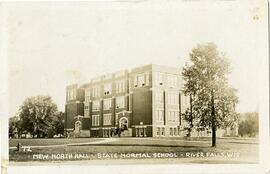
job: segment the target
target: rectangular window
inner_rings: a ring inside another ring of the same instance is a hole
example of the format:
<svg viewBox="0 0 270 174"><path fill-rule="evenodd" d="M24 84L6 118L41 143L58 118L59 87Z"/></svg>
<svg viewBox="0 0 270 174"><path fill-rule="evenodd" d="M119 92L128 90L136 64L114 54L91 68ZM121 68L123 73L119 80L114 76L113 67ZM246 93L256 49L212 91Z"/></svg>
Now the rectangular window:
<svg viewBox="0 0 270 174"><path fill-rule="evenodd" d="M178 93L168 93L167 100L168 100L168 104L175 105L179 104L179 97Z"/></svg>
<svg viewBox="0 0 270 174"><path fill-rule="evenodd" d="M93 87L92 90L92 96L95 97L99 97L99 87Z"/></svg>
<svg viewBox="0 0 270 174"><path fill-rule="evenodd" d="M157 86L162 85L164 84L163 79L163 74L161 73L156 73L156 84Z"/></svg>
<svg viewBox="0 0 270 174"><path fill-rule="evenodd" d="M173 134L173 128L170 128L170 136L174 135Z"/></svg>
<svg viewBox="0 0 270 174"><path fill-rule="evenodd" d="M124 108L125 106L125 102L124 104L125 100L125 97L123 96L119 97L116 97L116 106L117 110L119 108Z"/></svg>
<svg viewBox="0 0 270 174"><path fill-rule="evenodd" d="M108 95L112 93L112 87L111 83L106 83L108 84L104 84L104 95Z"/></svg>
<svg viewBox="0 0 270 174"><path fill-rule="evenodd" d="M103 108L103 110L107 110L111 109L111 99L104 99Z"/></svg>
<svg viewBox="0 0 270 174"><path fill-rule="evenodd" d="M165 130L164 126L161 130L161 135L164 136L165 136Z"/></svg>
<svg viewBox="0 0 270 174"><path fill-rule="evenodd" d="M164 111L162 110L156 110L155 113L157 122L158 121L164 121L164 113L163 115Z"/></svg>
<svg viewBox="0 0 270 174"><path fill-rule="evenodd" d="M168 78L168 86L172 88L178 87L177 86L177 76L175 75L169 75Z"/></svg>
<svg viewBox="0 0 270 174"><path fill-rule="evenodd" d="M163 110L159 110L159 121L164 121L164 111Z"/></svg>
<svg viewBox="0 0 270 174"><path fill-rule="evenodd" d="M90 98L91 92L89 88L85 89L85 102L88 103L90 102Z"/></svg>
<svg viewBox="0 0 270 174"><path fill-rule="evenodd" d="M145 81L144 74L139 74L138 77L138 87L146 86L145 85Z"/></svg>
<svg viewBox="0 0 270 174"><path fill-rule="evenodd" d="M103 117L103 124L106 125L111 125L111 116L113 115L109 114L104 114Z"/></svg>
<svg viewBox="0 0 270 174"><path fill-rule="evenodd" d="M86 105L84 107L84 116L89 116L89 107L90 106Z"/></svg>
<svg viewBox="0 0 270 174"><path fill-rule="evenodd" d="M174 128L174 136L178 135L177 134L177 130L178 129Z"/></svg>
<svg viewBox="0 0 270 174"><path fill-rule="evenodd" d="M155 95L156 93L156 102L161 104L164 103L164 95L163 91L156 91Z"/></svg>
<svg viewBox="0 0 270 174"><path fill-rule="evenodd" d="M138 87L138 81L137 76L134 76L134 87Z"/></svg>
<svg viewBox="0 0 270 174"><path fill-rule="evenodd" d="M116 113L115 116L115 124L118 125L118 123L119 113Z"/></svg>
<svg viewBox="0 0 270 174"><path fill-rule="evenodd" d="M93 100L92 107L92 111L96 111L100 110L100 101L98 100L94 101Z"/></svg>
<svg viewBox="0 0 270 174"><path fill-rule="evenodd" d="M116 81L115 86L116 84L116 93L121 93L125 92L125 80L118 80L120 81Z"/></svg>
<svg viewBox="0 0 270 174"><path fill-rule="evenodd" d="M160 136L160 129L161 128L157 127L157 135Z"/></svg>
<svg viewBox="0 0 270 174"><path fill-rule="evenodd" d="M92 126L99 126L99 117L100 119L99 115L92 115Z"/></svg>

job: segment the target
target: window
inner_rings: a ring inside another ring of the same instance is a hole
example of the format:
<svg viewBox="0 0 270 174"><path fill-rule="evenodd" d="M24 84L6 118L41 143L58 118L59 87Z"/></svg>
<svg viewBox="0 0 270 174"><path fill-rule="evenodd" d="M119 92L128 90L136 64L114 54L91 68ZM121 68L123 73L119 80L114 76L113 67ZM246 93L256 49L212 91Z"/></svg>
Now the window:
<svg viewBox="0 0 270 174"><path fill-rule="evenodd" d="M163 91L158 91L154 94L156 94L156 100L155 98L156 102L157 103L164 103L164 97L163 93L164 95Z"/></svg>
<svg viewBox="0 0 270 174"><path fill-rule="evenodd" d="M159 73L156 73L156 85L163 85L163 74Z"/></svg>
<svg viewBox="0 0 270 174"><path fill-rule="evenodd" d="M168 121L174 122L178 122L179 120L179 112L177 111L168 111Z"/></svg>
<svg viewBox="0 0 270 174"><path fill-rule="evenodd" d="M104 84L104 95L108 95L112 93L111 90L112 92L112 86L109 82L108 84Z"/></svg>
<svg viewBox="0 0 270 174"><path fill-rule="evenodd" d="M157 135L160 136L160 129L161 128L157 127Z"/></svg>
<svg viewBox="0 0 270 174"><path fill-rule="evenodd" d="M76 90L74 89L70 90L69 90L67 94L68 96L68 100L75 100L76 98Z"/></svg>
<svg viewBox="0 0 270 174"><path fill-rule="evenodd" d="M145 85L145 81L144 74L139 74L138 77L138 87L146 86Z"/></svg>
<svg viewBox="0 0 270 174"><path fill-rule="evenodd" d="M111 99L104 99L103 108L103 110L107 110L111 109Z"/></svg>
<svg viewBox="0 0 270 174"><path fill-rule="evenodd" d="M134 87L138 87L138 83L137 76L134 76Z"/></svg>
<svg viewBox="0 0 270 174"><path fill-rule="evenodd" d="M89 116L89 107L90 106L86 105L84 107L84 116Z"/></svg>
<svg viewBox="0 0 270 174"><path fill-rule="evenodd" d="M99 117L100 119L99 115L92 115L92 126L99 126Z"/></svg>
<svg viewBox="0 0 270 174"><path fill-rule="evenodd" d="M170 136L174 135L173 134L173 128L170 128Z"/></svg>
<svg viewBox="0 0 270 174"><path fill-rule="evenodd" d="M177 134L177 130L178 129L174 128L174 136L178 135Z"/></svg>
<svg viewBox="0 0 270 174"><path fill-rule="evenodd" d="M116 93L120 93L125 92L125 81L123 80L118 80L120 81L116 81L115 86L116 84Z"/></svg>
<svg viewBox="0 0 270 174"><path fill-rule="evenodd" d="M98 111L100 108L100 101L98 100L94 101L93 100L92 107L92 111Z"/></svg>
<svg viewBox="0 0 270 174"><path fill-rule="evenodd" d="M103 117L103 124L106 125L111 125L111 114L104 114Z"/></svg>
<svg viewBox="0 0 270 174"><path fill-rule="evenodd" d="M124 104L125 100L125 97L123 96L119 97L116 97L116 108L124 108L125 106L125 102Z"/></svg>
<svg viewBox="0 0 270 174"><path fill-rule="evenodd" d="M168 100L168 104L175 105L179 104L179 98L178 93L169 93L167 98Z"/></svg>
<svg viewBox="0 0 270 174"><path fill-rule="evenodd" d="M169 75L168 78L168 86L172 88L178 87L177 86L177 76L175 75Z"/></svg>
<svg viewBox="0 0 270 174"><path fill-rule="evenodd" d="M156 120L159 121L164 121L164 116L163 112L165 111L161 110L156 110L155 112L156 116Z"/></svg>
<svg viewBox="0 0 270 174"><path fill-rule="evenodd" d="M115 124L118 125L118 123L119 113L116 113L115 116Z"/></svg>
<svg viewBox="0 0 270 174"><path fill-rule="evenodd" d="M165 130L164 126L161 130L161 135L164 136L165 136Z"/></svg>
<svg viewBox="0 0 270 174"><path fill-rule="evenodd" d="M92 96L95 97L99 97L99 87L93 87L92 90Z"/></svg>
<svg viewBox="0 0 270 174"><path fill-rule="evenodd" d="M90 102L90 98L91 92L89 88L85 90L85 102L88 103Z"/></svg>

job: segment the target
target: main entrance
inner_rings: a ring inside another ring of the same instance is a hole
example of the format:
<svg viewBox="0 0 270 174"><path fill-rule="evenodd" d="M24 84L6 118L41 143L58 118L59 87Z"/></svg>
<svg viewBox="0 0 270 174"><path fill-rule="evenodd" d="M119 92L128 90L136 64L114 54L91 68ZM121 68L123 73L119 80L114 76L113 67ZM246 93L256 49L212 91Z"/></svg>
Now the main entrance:
<svg viewBox="0 0 270 174"><path fill-rule="evenodd" d="M128 128L128 119L126 117L122 117L119 121L119 128L121 128L123 130L127 130Z"/></svg>
<svg viewBox="0 0 270 174"><path fill-rule="evenodd" d="M125 137L132 136L132 130L133 129L129 128L128 123L128 119L125 117L123 117L119 119L119 128L121 131L121 136L127 136Z"/></svg>

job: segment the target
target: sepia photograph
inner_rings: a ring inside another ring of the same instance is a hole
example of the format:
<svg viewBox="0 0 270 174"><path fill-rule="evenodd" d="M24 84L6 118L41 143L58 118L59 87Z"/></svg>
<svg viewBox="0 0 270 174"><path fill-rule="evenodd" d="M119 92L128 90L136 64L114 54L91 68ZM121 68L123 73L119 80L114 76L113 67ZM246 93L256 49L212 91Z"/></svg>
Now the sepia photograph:
<svg viewBox="0 0 270 174"><path fill-rule="evenodd" d="M78 2L1 2L1 51L6 63L6 100L1 100L6 109L6 125L1 125L5 133L2 137L2 172L21 170L28 166L36 167L43 166L89 166L103 166L102 171L93 169L91 173L132 173L127 166L132 165L135 172L137 164L139 173L173 173L212 172L219 166L230 165L232 170L227 172L223 167L223 173L229 173L242 168L242 173L270 172L266 164L270 157L268 95L269 91L268 34L268 1L176 1L100 1ZM151 169L147 168L143 171L140 166L156 166ZM109 171L109 166L119 166L113 171ZM166 166L175 165L176 170Z"/></svg>

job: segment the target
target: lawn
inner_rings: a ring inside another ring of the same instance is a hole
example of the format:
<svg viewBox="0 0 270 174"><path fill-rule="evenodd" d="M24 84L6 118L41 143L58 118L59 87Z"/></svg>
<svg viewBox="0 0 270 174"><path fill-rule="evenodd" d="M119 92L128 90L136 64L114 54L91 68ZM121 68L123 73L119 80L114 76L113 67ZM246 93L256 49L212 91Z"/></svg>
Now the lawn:
<svg viewBox="0 0 270 174"><path fill-rule="evenodd" d="M10 161L62 161L83 160L88 163L95 160L102 161L121 161L121 155L140 154L145 154L150 156L142 156L127 158L124 161L131 161L136 160L141 162L144 161L156 161L168 163L183 163L187 162L194 163L256 163L258 159L258 143L256 139L226 138L217 138L217 147L213 148L211 146L211 138L192 138L190 139L178 138L122 138L104 139L82 138L80 139L10 139L10 147L15 146L19 141L23 145L32 146L32 152L18 152L14 149L10 149ZM86 154L88 158L68 159L33 159L33 155L40 154L45 154L51 156L57 154L74 154ZM220 154L228 154L239 154L239 156L234 157L220 156ZM154 158L157 153L161 153L161 158ZM166 154L176 154L177 157L166 156ZM33 147L43 145L41 146L49 145L45 147ZM211 156L204 156L207 154L214 154ZM203 156L199 156L199 154L203 154ZM107 140L114 140L112 141L106 141ZM57 145L55 146L49 146L51 145Z"/></svg>
<svg viewBox="0 0 270 174"><path fill-rule="evenodd" d="M10 139L9 142L9 147L13 147L17 146L18 143L20 143L24 146L38 146L55 145L67 144L74 143L79 143L92 142L98 140L94 138L76 138L72 139L62 138L47 138L49 139L41 138L34 138L32 139Z"/></svg>

